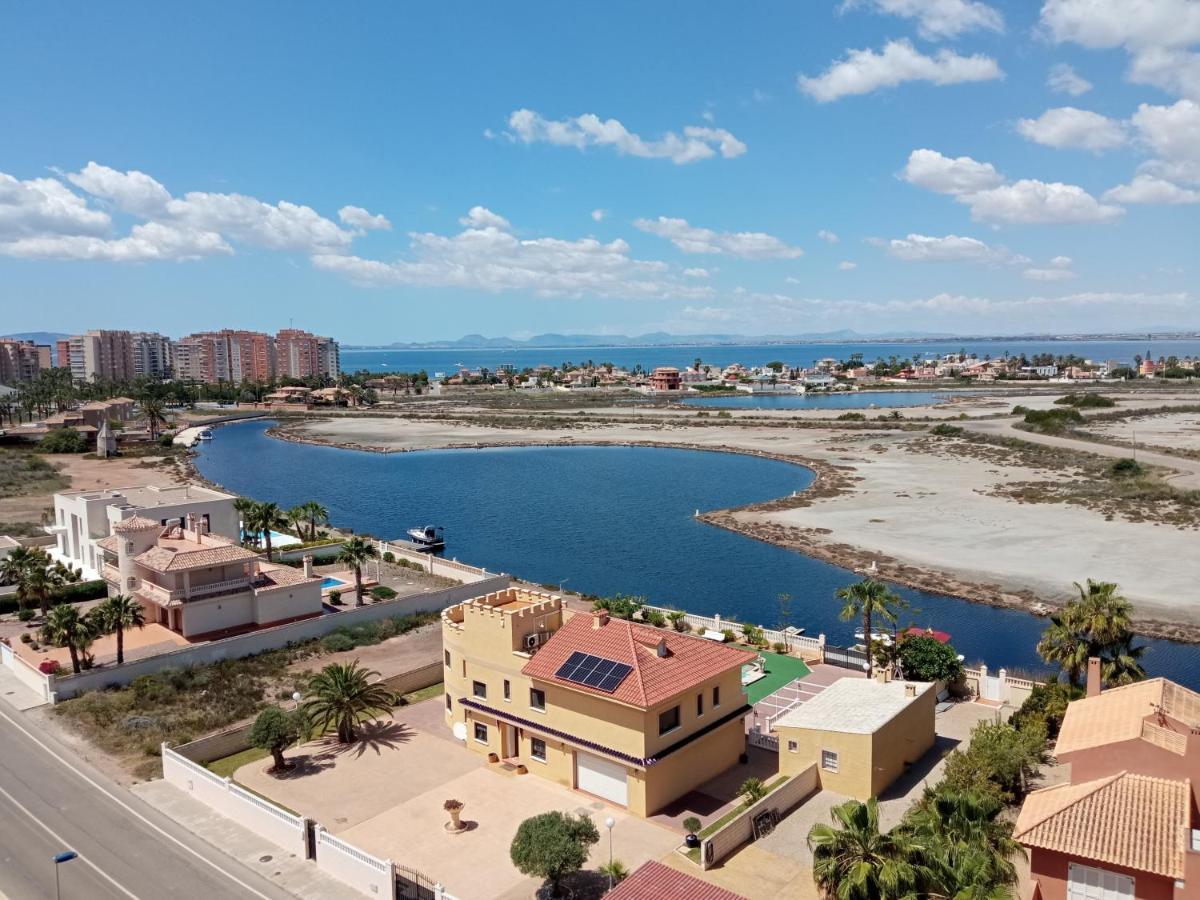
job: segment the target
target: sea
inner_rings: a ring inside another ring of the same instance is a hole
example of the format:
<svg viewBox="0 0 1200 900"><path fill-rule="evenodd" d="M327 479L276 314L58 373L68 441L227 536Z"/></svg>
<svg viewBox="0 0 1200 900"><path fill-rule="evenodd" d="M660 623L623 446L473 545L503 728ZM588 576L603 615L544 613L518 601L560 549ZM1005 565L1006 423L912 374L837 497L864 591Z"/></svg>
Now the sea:
<svg viewBox="0 0 1200 900"><path fill-rule="evenodd" d="M822 358L848 359L853 353L862 353L865 360L935 356L962 350L981 358L1040 354L1073 355L1094 360L1131 364L1136 356L1200 356L1200 340L1107 340L1083 341L1011 339L971 340L958 339L941 341L765 344L749 345L680 345L641 347L605 347L482 349L341 350L341 364L344 371L397 372L456 373L460 368L497 370L508 365L519 371L540 365L559 366L565 362L577 364L591 361L631 369L638 365L647 370L659 366L689 367L699 358L704 363L721 368L735 362L750 366L780 361L791 367L809 367Z"/></svg>
<svg viewBox="0 0 1200 900"><path fill-rule="evenodd" d="M812 484L811 470L780 461L729 453L646 447L526 447L383 454L275 440L264 434L272 422L254 420L216 428L214 439L199 446L196 465L203 476L235 492L289 507L314 498L327 507L335 524L386 539L402 537L408 528L433 524L445 527L447 556L535 582L597 595L636 594L655 604L770 626L794 625L843 647L852 644L856 623L841 621L835 591L863 575L696 520L695 513L785 496ZM1030 674L1044 668L1033 647L1048 621L1018 610L1002 609L896 586L909 606L901 622L947 631L966 660ZM1149 639L1144 663L1148 671L1200 690L1200 646ZM791 595L790 619L783 621L778 595ZM1064 590L1073 578L1104 577L1098 573L1064 573Z"/></svg>

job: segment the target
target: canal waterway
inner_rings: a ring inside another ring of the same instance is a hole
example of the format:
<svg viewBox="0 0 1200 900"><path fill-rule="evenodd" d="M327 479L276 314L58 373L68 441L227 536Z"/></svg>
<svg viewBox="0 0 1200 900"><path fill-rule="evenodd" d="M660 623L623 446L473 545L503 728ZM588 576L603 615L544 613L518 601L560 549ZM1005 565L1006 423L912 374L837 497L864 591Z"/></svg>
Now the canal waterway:
<svg viewBox="0 0 1200 900"><path fill-rule="evenodd" d="M220 427L200 449L196 467L207 478L235 492L288 507L315 498L327 507L335 524L393 539L415 525L438 524L446 528L447 556L531 580L588 593L644 595L652 603L768 625L780 624L777 594L791 594L791 623L842 646L853 642L854 624L839 621L835 590L862 577L850 571L696 521L693 513L782 497L811 484L810 471L785 462L727 453L641 447L536 447L381 454L273 440L264 433L271 422L257 420ZM950 632L967 660L1031 670L1042 666L1033 648L1047 621L1017 610L1000 609L899 587L897 591L916 609L904 619ZM1144 657L1148 671L1200 689L1200 647L1155 639Z"/></svg>
<svg viewBox="0 0 1200 900"><path fill-rule="evenodd" d="M858 409L926 406L938 403L948 396L944 392L922 391L843 391L839 392L816 392L777 394L750 394L742 392L734 394L713 394L690 397L683 401L687 405L731 409L840 409L853 410ZM969 392L956 392L957 397Z"/></svg>

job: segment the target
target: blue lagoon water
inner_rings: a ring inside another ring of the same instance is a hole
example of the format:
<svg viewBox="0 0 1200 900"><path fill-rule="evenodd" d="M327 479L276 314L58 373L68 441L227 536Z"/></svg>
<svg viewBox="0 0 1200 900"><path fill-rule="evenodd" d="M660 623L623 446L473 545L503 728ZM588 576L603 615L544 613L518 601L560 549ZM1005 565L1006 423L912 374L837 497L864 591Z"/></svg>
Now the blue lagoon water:
<svg viewBox="0 0 1200 900"><path fill-rule="evenodd" d="M199 448L197 467L204 476L236 492L290 506L314 498L328 507L333 522L385 538L397 538L416 523L435 523L446 527L447 555L533 581L595 594L643 594L653 603L771 625L779 623L776 599L781 591L793 595L791 623L842 646L853 642L854 624L840 621L833 591L859 578L850 571L696 521L692 513L781 497L811 484L810 470L778 461L725 453L639 447L502 448L382 454L277 441L263 434L270 423L259 420L220 427L215 440ZM913 622L948 631L969 662L984 660L991 666L1041 668L1033 647L1046 621L1023 613L901 588L897 590L914 606ZM1144 662L1150 671L1200 689L1200 647L1152 640Z"/></svg>
<svg viewBox="0 0 1200 900"><path fill-rule="evenodd" d="M686 405L735 409L866 409L871 407L888 408L923 406L938 403L947 396L944 392L922 391L872 391L789 394L751 394L745 393L695 396L683 401ZM969 392L956 392L956 397Z"/></svg>

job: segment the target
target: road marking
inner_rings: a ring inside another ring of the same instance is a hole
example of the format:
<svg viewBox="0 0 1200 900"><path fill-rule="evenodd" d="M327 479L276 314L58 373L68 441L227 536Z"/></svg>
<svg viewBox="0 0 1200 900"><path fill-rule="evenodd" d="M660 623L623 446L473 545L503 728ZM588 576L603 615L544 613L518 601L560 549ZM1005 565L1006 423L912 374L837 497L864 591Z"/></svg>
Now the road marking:
<svg viewBox="0 0 1200 900"><path fill-rule="evenodd" d="M98 791L107 797L131 815L195 858L230 880L260 900L272 899L201 854L165 830L119 798L79 769L2 710L0 716L60 763Z"/></svg>
<svg viewBox="0 0 1200 900"><path fill-rule="evenodd" d="M21 803L4 788L0 786L0 792L10 803L47 833L64 848L69 848L72 844L47 825L36 815ZM78 858L119 891L134 900L138 900L137 896L122 885L82 853L78 853Z"/></svg>

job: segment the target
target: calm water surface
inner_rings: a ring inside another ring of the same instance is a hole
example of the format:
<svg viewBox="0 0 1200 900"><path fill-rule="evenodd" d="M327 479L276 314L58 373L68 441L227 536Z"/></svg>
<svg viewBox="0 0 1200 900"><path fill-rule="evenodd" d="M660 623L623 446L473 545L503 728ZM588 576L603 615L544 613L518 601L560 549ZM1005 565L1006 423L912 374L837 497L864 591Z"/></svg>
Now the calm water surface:
<svg viewBox="0 0 1200 900"><path fill-rule="evenodd" d="M263 434L270 423L256 421L224 426L199 451L197 466L204 476L236 492L288 506L315 498L328 507L333 522L390 539L417 525L440 524L446 528L447 555L534 581L597 594L627 593L644 595L653 603L766 624L778 624L777 594L792 594L792 623L841 645L852 643L853 624L840 622L834 590L859 578L853 572L695 521L692 513L779 497L807 487L813 477L808 470L782 462L724 453L638 447L507 448L380 454L276 441ZM990 666L1041 667L1033 648L1046 621L1018 611L1001 610L903 588L897 590L917 609L913 621L948 631L968 661L985 660ZM1200 689L1200 647L1153 640L1145 658L1148 670Z"/></svg>
<svg viewBox="0 0 1200 900"><path fill-rule="evenodd" d="M800 394L761 394L755 395L744 393L689 397L682 402L688 405L740 409L864 409L872 407L885 408L923 406L937 403L946 398L947 394L931 391L865 391L859 392L810 393ZM956 392L956 397L969 392Z"/></svg>

